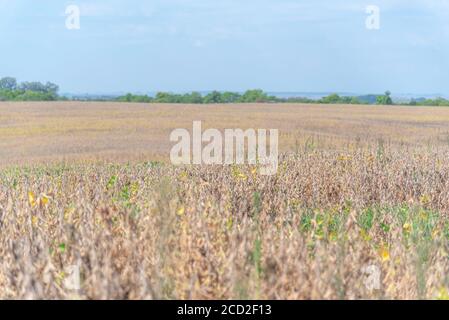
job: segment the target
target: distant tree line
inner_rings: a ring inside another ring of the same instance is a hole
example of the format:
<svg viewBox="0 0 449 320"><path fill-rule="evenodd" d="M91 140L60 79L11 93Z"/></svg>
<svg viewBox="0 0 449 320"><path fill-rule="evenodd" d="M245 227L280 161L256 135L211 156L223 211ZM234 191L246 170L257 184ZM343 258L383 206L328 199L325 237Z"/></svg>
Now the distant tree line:
<svg viewBox="0 0 449 320"><path fill-rule="evenodd" d="M255 103L299 103L322 104L363 104L392 105L396 104L400 105L423 106L449 106L449 101L443 98L429 99L414 99L409 102L403 103L394 103L391 97L391 92L387 91L382 95L346 96L341 96L337 94L333 94L317 99L313 99L302 97L294 97L282 98L270 95L259 89L247 90L245 93L213 91L205 95L195 92L180 94L165 92L158 92L154 97L147 95L137 95L129 93L123 96L117 97L109 97L93 98L88 96L82 101L111 101L145 103L200 104ZM58 94L59 90L58 85L50 82L45 83L37 82L24 82L18 83L16 79L12 77L4 77L0 79L0 101L42 101L71 100Z"/></svg>
<svg viewBox="0 0 449 320"><path fill-rule="evenodd" d="M18 83L16 79L12 77L4 77L0 79L0 101L49 101L58 100L59 98L58 94L59 88L56 84L49 82L44 84L40 82L26 82Z"/></svg>
<svg viewBox="0 0 449 320"><path fill-rule="evenodd" d="M273 96L270 96L261 90L249 90L242 94L234 92L223 92L215 91L203 96L198 92L194 92L183 94L177 94L165 92L159 92L153 97L146 95L137 95L129 94L117 98L118 101L125 102L135 102L158 103L175 103L198 104L208 104L231 103L247 103L256 102L260 103L269 102L278 102L279 99Z"/></svg>
<svg viewBox="0 0 449 320"><path fill-rule="evenodd" d="M204 96L197 92L183 94L179 94L164 92L159 92L153 97L146 95L138 95L128 94L117 98L117 101L124 102L162 103L206 104L246 103L299 103L334 104L372 104L378 102L378 104L393 104L388 91L385 96L362 96L358 97L352 96L341 96L337 94L332 94L317 100L301 97L296 97L282 98L270 95L259 89L249 90L243 93L213 91Z"/></svg>
<svg viewBox="0 0 449 320"><path fill-rule="evenodd" d="M299 103L322 104L355 104L378 105L400 105L423 106L449 106L449 101L443 98L431 99L416 99L406 103L395 103L391 96L391 92L387 91L382 95L343 96L337 94L333 94L317 99L313 99L302 97L294 97L282 98L269 95L261 90L249 90L244 93L214 91L203 96L198 92L194 92L183 94L179 94L164 92L159 92L153 97L146 95L140 95L128 94L117 98L116 101L125 102L160 103L164 103L203 104L215 104L238 103Z"/></svg>
<svg viewBox="0 0 449 320"><path fill-rule="evenodd" d="M414 99L407 105L418 106L449 106L449 100L442 98L437 98L435 99L420 99L416 100Z"/></svg>

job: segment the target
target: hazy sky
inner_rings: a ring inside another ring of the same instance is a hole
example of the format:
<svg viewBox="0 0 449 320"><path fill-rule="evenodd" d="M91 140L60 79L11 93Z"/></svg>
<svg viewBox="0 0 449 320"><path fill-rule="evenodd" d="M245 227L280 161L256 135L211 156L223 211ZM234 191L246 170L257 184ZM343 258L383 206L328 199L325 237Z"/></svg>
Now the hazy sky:
<svg viewBox="0 0 449 320"><path fill-rule="evenodd" d="M59 84L63 92L125 92L213 90L240 90L259 88L269 91L324 91L370 93L382 92L388 89L395 93L436 93L449 94L449 0L443 0L161 0L87 0L81 1L37 0L0 0L0 76L15 76L21 81L28 80L51 81ZM78 5L81 11L80 30L67 30L65 10L68 5ZM368 30L365 25L367 5L377 5L380 9L380 30Z"/></svg>

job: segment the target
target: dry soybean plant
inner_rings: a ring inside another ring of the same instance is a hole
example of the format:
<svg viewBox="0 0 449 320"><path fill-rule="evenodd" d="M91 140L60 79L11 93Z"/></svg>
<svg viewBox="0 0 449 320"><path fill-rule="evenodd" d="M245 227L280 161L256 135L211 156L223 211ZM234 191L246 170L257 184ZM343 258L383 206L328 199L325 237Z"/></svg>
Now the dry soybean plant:
<svg viewBox="0 0 449 320"><path fill-rule="evenodd" d="M277 175L261 177L256 166L196 166L176 167L164 163L152 162L123 165L105 164L65 164L1 169L0 179L0 298L65 299L398 299L449 299L449 222L446 218L449 212L449 153L441 150L433 152L380 146L372 149L354 149L343 152L308 149L298 153L282 154ZM370 286L367 270L376 270L379 283ZM78 285L69 285L75 268L79 277Z"/></svg>

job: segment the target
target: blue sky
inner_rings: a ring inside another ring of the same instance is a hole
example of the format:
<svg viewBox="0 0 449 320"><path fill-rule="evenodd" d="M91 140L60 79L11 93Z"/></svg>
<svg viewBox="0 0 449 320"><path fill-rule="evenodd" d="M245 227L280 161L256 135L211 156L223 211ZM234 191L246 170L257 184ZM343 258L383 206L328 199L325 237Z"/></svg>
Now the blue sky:
<svg viewBox="0 0 449 320"><path fill-rule="evenodd" d="M63 92L85 93L211 90L215 89L239 91L251 88L259 88L269 91L295 91L377 93L388 89L395 93L449 93L449 0L186 0L98 0L70 1L48 0L0 0L0 76L12 75L23 81L28 80L51 81L59 84ZM81 7L81 30L67 30L65 26L65 8L72 4ZM381 22L380 30L366 30L366 5L379 5Z"/></svg>

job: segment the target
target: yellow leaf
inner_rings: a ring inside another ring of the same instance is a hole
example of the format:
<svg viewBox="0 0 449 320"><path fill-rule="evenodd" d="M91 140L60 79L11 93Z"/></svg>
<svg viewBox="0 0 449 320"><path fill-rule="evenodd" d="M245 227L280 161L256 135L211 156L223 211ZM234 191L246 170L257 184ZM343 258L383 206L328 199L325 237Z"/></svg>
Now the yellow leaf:
<svg viewBox="0 0 449 320"><path fill-rule="evenodd" d="M43 206L46 206L47 205L49 201L49 197L44 194L43 194L39 200L40 200L40 204Z"/></svg>
<svg viewBox="0 0 449 320"><path fill-rule="evenodd" d="M226 225L228 230L231 230L233 225L233 221L232 217L229 217L227 220Z"/></svg>
<svg viewBox="0 0 449 320"><path fill-rule="evenodd" d="M187 181L188 176L187 172L183 171L184 172L180 173L178 179L179 177L179 180L183 181Z"/></svg>
<svg viewBox="0 0 449 320"><path fill-rule="evenodd" d="M337 160L343 162L351 160L351 157L349 156L343 155L339 155L341 156L338 156Z"/></svg>
<svg viewBox="0 0 449 320"><path fill-rule="evenodd" d="M333 231L329 233L329 241L334 242L338 240L338 234L335 232Z"/></svg>
<svg viewBox="0 0 449 320"><path fill-rule="evenodd" d="M412 225L409 223L405 223L403 226L403 231L407 233L410 233L412 230Z"/></svg>
<svg viewBox="0 0 449 320"><path fill-rule="evenodd" d="M436 298L438 300L449 300L449 294L447 289L443 287L441 289L440 287L439 293Z"/></svg>
<svg viewBox="0 0 449 320"><path fill-rule="evenodd" d="M432 233L432 237L433 239L437 238L440 232L440 230L436 228L437 229L434 229Z"/></svg>
<svg viewBox="0 0 449 320"><path fill-rule="evenodd" d="M240 178L243 180L246 180L247 178L247 176L245 174L241 173L239 173L238 176Z"/></svg>
<svg viewBox="0 0 449 320"><path fill-rule="evenodd" d="M33 226L37 226L39 220L37 216L32 216L32 224Z"/></svg>
<svg viewBox="0 0 449 320"><path fill-rule="evenodd" d="M28 200L31 207L35 207L36 205L36 198L34 193L30 191L29 193L28 191Z"/></svg>
<svg viewBox="0 0 449 320"><path fill-rule="evenodd" d="M177 211L177 214L180 216L184 215L185 211L185 208L184 207L180 207Z"/></svg>
<svg viewBox="0 0 449 320"><path fill-rule="evenodd" d="M370 235L363 229L360 231L360 235L365 242L370 242L372 239Z"/></svg>
<svg viewBox="0 0 449 320"><path fill-rule="evenodd" d="M426 205L430 203L431 201L430 197L427 195L425 194L421 196L419 200L421 201L419 202L423 205Z"/></svg>
<svg viewBox="0 0 449 320"><path fill-rule="evenodd" d="M425 221L427 221L429 217L428 213L426 211L422 210L420 212L420 218Z"/></svg>
<svg viewBox="0 0 449 320"><path fill-rule="evenodd" d="M241 173L239 169L236 167L234 167L232 171L233 176L236 178L243 179L241 180L246 180L247 178L247 176L245 174Z"/></svg>
<svg viewBox="0 0 449 320"><path fill-rule="evenodd" d="M75 208L71 207L69 207L65 209L64 212L64 219L67 220L69 219L71 215L75 212Z"/></svg>
<svg viewBox="0 0 449 320"><path fill-rule="evenodd" d="M60 271L62 272L57 273L55 277L55 282L59 285L61 285L62 281L65 279L66 275L64 271Z"/></svg>
<svg viewBox="0 0 449 320"><path fill-rule="evenodd" d="M390 253L387 247L386 246L382 246L379 251L380 257L382 261L382 262L386 262L390 260Z"/></svg>

